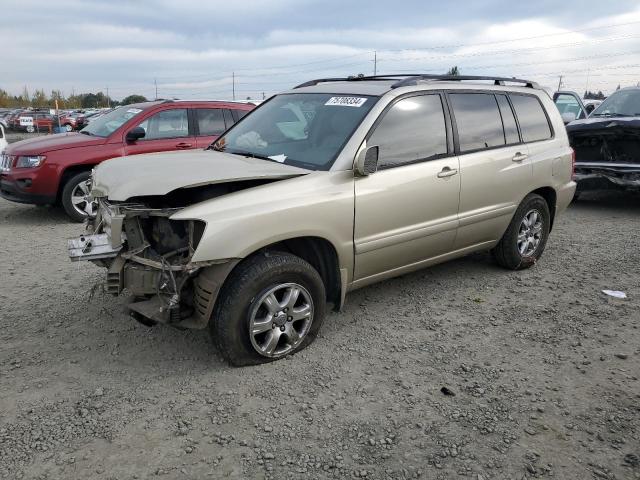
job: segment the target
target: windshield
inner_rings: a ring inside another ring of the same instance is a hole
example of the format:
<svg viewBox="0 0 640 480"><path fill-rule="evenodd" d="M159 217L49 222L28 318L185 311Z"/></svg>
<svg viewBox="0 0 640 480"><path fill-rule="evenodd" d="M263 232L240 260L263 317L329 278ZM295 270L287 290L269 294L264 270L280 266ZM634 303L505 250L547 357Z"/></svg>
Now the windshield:
<svg viewBox="0 0 640 480"><path fill-rule="evenodd" d="M590 116L636 116L640 115L640 90L636 89L630 90L618 90L606 99L603 102Z"/></svg>
<svg viewBox="0 0 640 480"><path fill-rule="evenodd" d="M329 170L341 149L377 100L377 97L366 96L300 93L278 95L245 117L222 137L213 144L212 149L234 154L256 157L313 170Z"/></svg>
<svg viewBox="0 0 640 480"><path fill-rule="evenodd" d="M98 117L80 131L82 133L95 136L106 137L112 134L116 130L130 119L142 112L143 110L138 108L134 108L129 106L125 106L117 108L110 112Z"/></svg>

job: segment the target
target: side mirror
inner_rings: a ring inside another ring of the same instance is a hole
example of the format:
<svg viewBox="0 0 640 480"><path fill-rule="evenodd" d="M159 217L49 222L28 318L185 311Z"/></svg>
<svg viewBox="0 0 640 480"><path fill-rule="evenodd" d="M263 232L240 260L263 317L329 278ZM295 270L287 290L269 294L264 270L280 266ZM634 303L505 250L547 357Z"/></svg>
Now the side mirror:
<svg viewBox="0 0 640 480"><path fill-rule="evenodd" d="M378 167L379 146L371 146L362 150L359 154L357 158L356 165L356 172L361 176L367 176L372 174L376 172Z"/></svg>
<svg viewBox="0 0 640 480"><path fill-rule="evenodd" d="M140 139L145 137L146 133L144 129L144 128L137 126L139 127L135 127L126 133L126 141L130 143L134 142Z"/></svg>
<svg viewBox="0 0 640 480"><path fill-rule="evenodd" d="M576 116L574 113L570 112L566 112L562 114L562 118L563 122L565 125L575 120L576 120Z"/></svg>
<svg viewBox="0 0 640 480"><path fill-rule="evenodd" d="M591 112L595 109L595 105L593 104L589 104L585 106L585 108L587 115L591 114Z"/></svg>

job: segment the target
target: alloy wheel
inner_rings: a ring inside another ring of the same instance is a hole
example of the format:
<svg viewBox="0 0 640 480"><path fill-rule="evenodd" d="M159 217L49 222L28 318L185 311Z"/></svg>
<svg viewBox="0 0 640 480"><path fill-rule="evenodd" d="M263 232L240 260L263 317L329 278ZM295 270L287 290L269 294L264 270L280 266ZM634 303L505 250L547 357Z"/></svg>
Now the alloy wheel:
<svg viewBox="0 0 640 480"><path fill-rule="evenodd" d="M535 209L531 209L524 217L521 222L517 239L517 245L521 256L525 257L529 257L533 255L541 243L543 232L543 217L539 211Z"/></svg>
<svg viewBox="0 0 640 480"><path fill-rule="evenodd" d="M307 289L301 285L294 283L284 283L270 288L263 292L254 302L249 315L249 332L252 345L259 354L271 358L279 358L293 351L303 342L309 331L313 320L313 300Z"/></svg>
<svg viewBox="0 0 640 480"><path fill-rule="evenodd" d="M88 181L82 181L73 190L71 196L71 202L74 208L80 215L93 217L96 213L97 209L97 202L90 199L90 187Z"/></svg>

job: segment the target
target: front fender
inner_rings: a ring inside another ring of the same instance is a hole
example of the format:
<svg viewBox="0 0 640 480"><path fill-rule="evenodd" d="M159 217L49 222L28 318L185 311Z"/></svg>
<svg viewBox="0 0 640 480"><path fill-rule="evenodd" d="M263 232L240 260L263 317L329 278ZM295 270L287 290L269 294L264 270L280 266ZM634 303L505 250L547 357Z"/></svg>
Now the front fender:
<svg viewBox="0 0 640 480"><path fill-rule="evenodd" d="M170 219L181 220L201 220L207 223L205 230L192 259L195 262L235 258L244 258L264 247L284 240L301 237L317 237L325 239L333 245L337 253L340 268L346 268L351 273L353 269L353 237L354 203L353 172L316 172L309 175L278 181L215 198L186 208L173 215Z"/></svg>

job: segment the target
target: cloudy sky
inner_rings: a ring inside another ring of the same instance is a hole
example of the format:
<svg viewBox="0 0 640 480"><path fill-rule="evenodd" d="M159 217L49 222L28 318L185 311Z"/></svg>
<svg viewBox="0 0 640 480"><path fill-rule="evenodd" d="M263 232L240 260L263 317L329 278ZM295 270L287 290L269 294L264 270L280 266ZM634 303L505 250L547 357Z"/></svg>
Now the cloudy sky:
<svg viewBox="0 0 640 480"><path fill-rule="evenodd" d="M442 73L455 64L463 74L485 74L525 77L556 88L561 74L564 88L583 92L586 88L609 92L617 87L640 83L640 2L636 0L532 0L525 2L497 0L460 0L447 2L426 0L379 2L368 0L143 0L5 0L0 3L0 87L18 95L25 88L62 89L65 94L108 90L116 100L135 92L153 99L157 82L158 97L231 99L235 74L236 98L260 98L312 78L373 72L375 54L378 73Z"/></svg>

